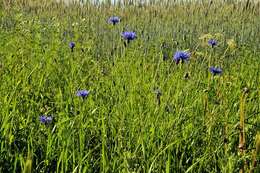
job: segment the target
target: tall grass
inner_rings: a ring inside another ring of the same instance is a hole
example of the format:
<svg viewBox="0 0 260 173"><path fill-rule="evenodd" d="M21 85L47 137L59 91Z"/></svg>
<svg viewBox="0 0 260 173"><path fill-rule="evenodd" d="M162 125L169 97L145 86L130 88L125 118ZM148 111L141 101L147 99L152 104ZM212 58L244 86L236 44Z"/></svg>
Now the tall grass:
<svg viewBox="0 0 260 173"><path fill-rule="evenodd" d="M105 3L99 6L88 3L83 6L76 4L68 6L49 1L5 1L0 9L0 124L0 172L136 172L239 172L239 170L259 172L260 166L256 163L259 156L259 145L260 117L260 90L260 73L259 18L260 12L259 4L240 2L228 2L180 3L131 6L112 6ZM191 54L190 62L177 64L172 59L176 50L188 50ZM120 35L122 31L136 31L137 39L125 45ZM223 70L223 74L214 76L208 70L209 66L220 66ZM120 16L121 22L114 26L107 23L107 19L112 15ZM42 124L39 119L40 115L48 115L53 117L52 124ZM85 99L76 96L76 92L81 89L90 90L90 95ZM208 36L218 40L218 45L213 48L207 45ZM72 53L68 45L73 40L77 45ZM237 44L233 47L228 46L228 39L233 39ZM243 148L238 147L243 142Z"/></svg>

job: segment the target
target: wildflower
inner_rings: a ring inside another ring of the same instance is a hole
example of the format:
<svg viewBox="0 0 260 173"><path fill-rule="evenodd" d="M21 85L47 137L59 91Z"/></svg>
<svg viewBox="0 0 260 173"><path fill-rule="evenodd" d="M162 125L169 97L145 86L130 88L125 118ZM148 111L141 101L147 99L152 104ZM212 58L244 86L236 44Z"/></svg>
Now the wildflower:
<svg viewBox="0 0 260 173"><path fill-rule="evenodd" d="M199 40L201 40L201 45L204 46L209 45L213 47L217 45L218 44L217 40L223 40L223 34L219 33L213 34L207 33L209 34L205 34L199 37Z"/></svg>
<svg viewBox="0 0 260 173"><path fill-rule="evenodd" d="M120 35L126 40L127 40L128 43L132 40L136 39L137 37L135 32L124 32Z"/></svg>
<svg viewBox="0 0 260 173"><path fill-rule="evenodd" d="M187 61L190 57L190 53L183 51L177 51L174 55L173 59L176 63L177 65L180 61L184 62L182 61Z"/></svg>
<svg viewBox="0 0 260 173"><path fill-rule="evenodd" d="M39 118L41 123L46 124L50 124L52 122L53 118L52 116L41 115L40 118Z"/></svg>
<svg viewBox="0 0 260 173"><path fill-rule="evenodd" d="M217 41L214 39L210 39L209 38L208 43L212 48L216 46L217 45Z"/></svg>
<svg viewBox="0 0 260 173"><path fill-rule="evenodd" d="M221 33L215 33L213 38L217 39L218 40L223 40L224 39L224 35Z"/></svg>
<svg viewBox="0 0 260 173"><path fill-rule="evenodd" d="M109 18L108 21L110 23L114 25L120 22L120 18L116 16L113 16Z"/></svg>
<svg viewBox="0 0 260 173"><path fill-rule="evenodd" d="M69 46L71 50L72 53L75 47L75 42L71 42L70 41Z"/></svg>
<svg viewBox="0 0 260 173"><path fill-rule="evenodd" d="M211 34L205 34L201 36L198 38L201 40L207 40L213 37Z"/></svg>
<svg viewBox="0 0 260 173"><path fill-rule="evenodd" d="M237 46L236 41L235 43L234 39L231 39L227 40L227 43L228 47L232 50L236 48Z"/></svg>
<svg viewBox="0 0 260 173"><path fill-rule="evenodd" d="M89 91L85 90L81 90L77 91L76 95L83 98L83 99L89 95Z"/></svg>
<svg viewBox="0 0 260 173"><path fill-rule="evenodd" d="M222 69L220 68L211 66L209 69L212 74L215 75L220 75L222 73Z"/></svg>

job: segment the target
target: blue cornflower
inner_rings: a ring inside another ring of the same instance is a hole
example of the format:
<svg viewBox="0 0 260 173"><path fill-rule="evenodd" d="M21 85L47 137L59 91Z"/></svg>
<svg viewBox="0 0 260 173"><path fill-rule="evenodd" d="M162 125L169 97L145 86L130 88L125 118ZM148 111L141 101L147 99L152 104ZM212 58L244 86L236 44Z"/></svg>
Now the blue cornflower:
<svg viewBox="0 0 260 173"><path fill-rule="evenodd" d="M137 37L135 32L125 32L121 33L121 36L125 39L126 39L128 43L132 40L136 39Z"/></svg>
<svg viewBox="0 0 260 173"><path fill-rule="evenodd" d="M52 116L41 115L40 118L39 118L41 123L46 124L50 124L52 122L53 118Z"/></svg>
<svg viewBox="0 0 260 173"><path fill-rule="evenodd" d="M183 51L177 51L174 55L173 59L176 63L177 64L181 61L187 61L190 57L190 53Z"/></svg>
<svg viewBox="0 0 260 173"><path fill-rule="evenodd" d="M73 53L73 50L75 46L75 42L70 42L69 45L70 48Z"/></svg>
<svg viewBox="0 0 260 173"><path fill-rule="evenodd" d="M212 48L216 46L217 44L217 40L213 39L209 39L211 40L208 40L208 43Z"/></svg>
<svg viewBox="0 0 260 173"><path fill-rule="evenodd" d="M89 91L87 90L81 90L77 91L76 95L83 98L83 99L89 95Z"/></svg>
<svg viewBox="0 0 260 173"><path fill-rule="evenodd" d="M209 69L212 74L215 75L220 75L222 73L222 69L220 68L211 66Z"/></svg>
<svg viewBox="0 0 260 173"><path fill-rule="evenodd" d="M116 16L113 16L109 18L108 21L110 23L114 25L120 22L120 18Z"/></svg>

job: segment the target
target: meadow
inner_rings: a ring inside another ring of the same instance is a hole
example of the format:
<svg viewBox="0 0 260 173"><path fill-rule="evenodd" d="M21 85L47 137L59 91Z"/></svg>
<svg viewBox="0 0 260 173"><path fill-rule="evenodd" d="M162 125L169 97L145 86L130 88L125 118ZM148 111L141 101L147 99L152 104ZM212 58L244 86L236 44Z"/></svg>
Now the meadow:
<svg viewBox="0 0 260 173"><path fill-rule="evenodd" d="M74 173L117 173L169 173L173 172L194 173L203 173L260 172L260 3L225 1L185 2L163 1L159 3L126 5L104 3L97 5L89 3L83 5L73 4L69 6L51 1L31 1L27 0L15 1L4 0L0 7L0 173L31 173L63 172ZM117 22L111 22L113 15L118 17Z"/></svg>

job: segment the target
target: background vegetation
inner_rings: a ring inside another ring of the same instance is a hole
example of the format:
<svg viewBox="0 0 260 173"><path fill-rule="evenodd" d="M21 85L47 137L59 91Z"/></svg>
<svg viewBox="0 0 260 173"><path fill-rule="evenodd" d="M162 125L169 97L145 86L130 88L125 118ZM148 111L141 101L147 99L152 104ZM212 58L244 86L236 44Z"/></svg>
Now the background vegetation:
<svg viewBox="0 0 260 173"><path fill-rule="evenodd" d="M239 172L259 172L260 137L256 135L260 130L260 58L260 4L247 2L229 2L175 3L167 4L166 0L159 4L141 5L112 6L106 3L97 6L89 3L83 6L76 4L68 6L49 1L12 1L4 0L0 7L0 156L0 172L159 172ZM191 54L190 62L177 64L171 60L176 50L188 50ZM121 31L136 31L137 39L127 44L121 37ZM217 66L223 68L223 75L213 76L209 71L209 66ZM115 15L121 17L121 22L114 26L107 22L108 18ZM84 99L77 97L76 92L82 89L90 90L89 96ZM49 124L43 124L38 117L42 115L53 116L53 121ZM218 45L213 48L207 45L209 37L218 40ZM72 53L69 47L71 40L77 45Z"/></svg>

